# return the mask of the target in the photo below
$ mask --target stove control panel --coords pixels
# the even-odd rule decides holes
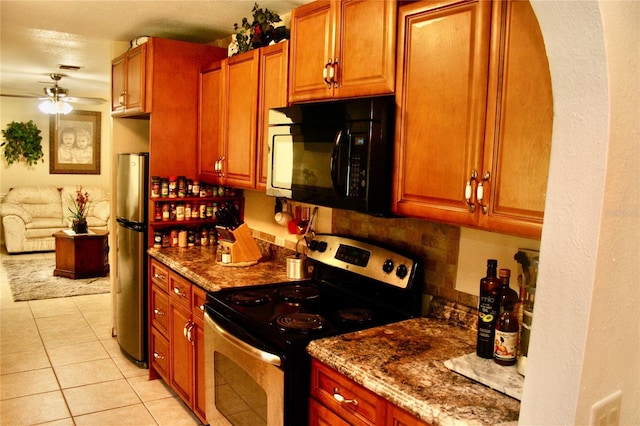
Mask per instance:
[[[410,258],[383,247],[370,243],[330,234],[317,234],[308,244],[307,258],[320,262],[329,266],[345,270],[401,288],[407,288],[417,263]]]

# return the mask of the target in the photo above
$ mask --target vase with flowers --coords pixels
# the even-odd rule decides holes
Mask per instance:
[[[69,217],[72,221],[72,229],[77,234],[88,234],[88,226],[86,217],[88,212],[89,202],[89,192],[83,192],[81,186],[76,192],[76,197],[75,199],[71,196],[74,208],[67,207],[71,214]]]

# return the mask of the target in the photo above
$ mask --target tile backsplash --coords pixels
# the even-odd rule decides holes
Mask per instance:
[[[477,296],[455,290],[456,276],[458,265],[460,234],[460,227],[409,218],[381,218],[334,208],[332,220],[332,233],[363,238],[396,247],[414,254],[423,259],[424,267],[423,294],[430,296],[438,296],[457,303],[472,307],[477,307]]]

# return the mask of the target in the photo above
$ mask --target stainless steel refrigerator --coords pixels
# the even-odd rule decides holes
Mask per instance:
[[[116,217],[117,223],[117,269],[116,292],[116,317],[117,339],[122,351],[141,366],[147,366],[147,261],[146,252],[147,248],[148,186],[148,153],[118,153]]]

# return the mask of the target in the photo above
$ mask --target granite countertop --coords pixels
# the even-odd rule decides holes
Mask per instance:
[[[306,350],[313,356],[351,379],[426,422],[435,425],[458,425],[462,424],[483,425],[517,422],[520,406],[519,401],[449,370],[443,363],[447,360],[475,352],[476,335],[474,330],[455,325],[446,320],[431,318],[416,318],[401,322],[328,338],[312,341]]]
[[[151,257],[159,261],[197,285],[207,291],[216,291],[224,288],[276,283],[287,281],[294,281],[286,277],[286,262],[283,257],[267,258],[261,259],[257,264],[250,266],[232,266],[216,263],[215,258],[215,250],[208,246],[197,246],[185,248],[149,248],[148,253]]]

